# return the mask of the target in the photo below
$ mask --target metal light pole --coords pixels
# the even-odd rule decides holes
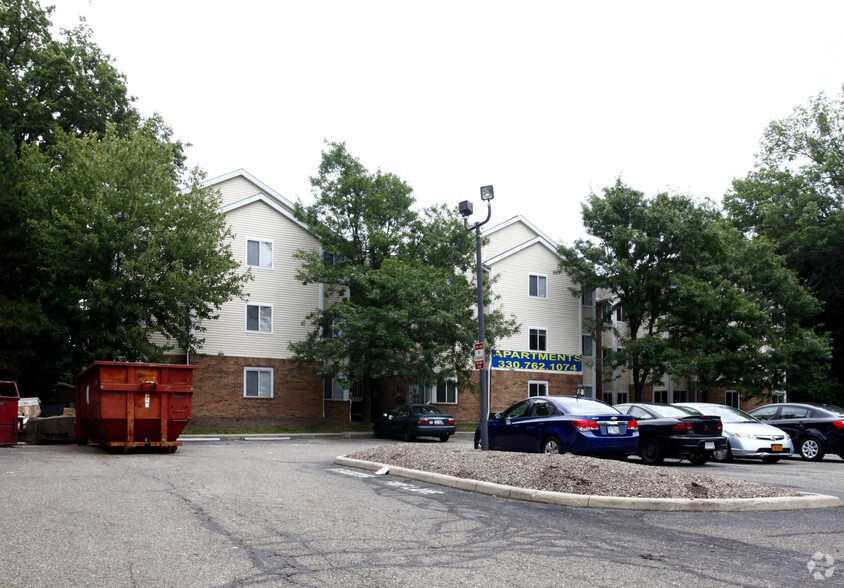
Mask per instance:
[[[488,213],[486,218],[483,222],[479,222],[470,227],[468,223],[468,218],[473,212],[473,204],[469,201],[464,201],[459,204],[459,209],[464,221],[464,227],[470,231],[474,230],[476,234],[477,295],[478,329],[478,341],[484,349],[484,359],[486,359],[484,314],[483,293],[483,269],[482,265],[480,228],[490,220],[491,214],[491,201],[494,197],[493,185],[480,187],[481,199],[487,201],[488,207]],[[485,361],[479,375],[480,393],[480,412],[481,450],[489,450],[488,429],[488,420],[489,408],[487,386],[487,376]]]

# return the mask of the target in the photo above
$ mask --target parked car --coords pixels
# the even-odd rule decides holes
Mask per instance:
[[[400,436],[406,441],[411,441],[420,436],[430,436],[439,438],[443,442],[447,442],[456,431],[455,418],[445,413],[436,406],[428,404],[402,404],[377,419],[373,426],[375,436]]]
[[[709,403],[679,403],[674,405],[693,408],[703,414],[720,416],[723,427],[723,433],[728,441],[728,447],[724,450],[717,450],[713,452],[713,459],[720,462],[731,461],[734,457],[749,458],[757,458],[766,463],[774,463],[785,457],[792,455],[793,451],[793,444],[788,435],[781,430],[763,423],[741,410],[725,405]]]
[[[722,425],[720,416],[704,415],[695,410],[689,408],[656,403],[626,403],[613,406],[618,410],[635,418],[639,426],[639,455],[644,464],[655,465],[662,463],[665,457],[686,459],[694,465],[701,465],[712,459],[712,452],[716,450],[726,451],[728,441],[722,434]]]
[[[795,451],[805,460],[820,460],[828,453],[833,453],[844,459],[844,408],[833,405],[814,403],[781,403],[763,406],[749,411],[750,415],[768,424],[785,431],[790,437],[795,447]]]
[[[503,412],[490,415],[488,422],[489,449],[508,451],[535,452],[558,454],[569,452],[577,454],[611,454],[623,456],[635,453],[638,449],[638,426],[636,420],[601,401],[583,397],[569,396],[541,396],[527,398],[517,402]],[[475,447],[480,447],[481,433],[479,426],[475,435]]]

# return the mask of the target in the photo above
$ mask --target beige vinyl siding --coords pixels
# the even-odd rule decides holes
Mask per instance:
[[[499,342],[498,347],[502,349],[529,351],[529,332],[531,328],[544,328],[547,332],[548,352],[574,355],[580,353],[581,333],[580,300],[569,292],[572,282],[566,274],[555,274],[558,257],[539,242],[495,263],[493,270],[498,279],[494,287],[496,293],[501,297],[498,306],[506,316],[515,315],[521,326],[521,332],[513,337]],[[546,276],[547,299],[529,297],[529,278],[531,274]]]
[[[270,195],[265,193],[261,188],[242,176],[237,176],[223,181],[214,186],[220,191],[222,199],[222,208],[228,206],[259,194],[265,194],[267,197],[277,201]],[[285,206],[280,201],[278,204],[289,210],[289,207]]]
[[[301,324],[307,314],[318,308],[320,297],[319,284],[304,286],[295,277],[300,262],[292,257],[297,249],[319,248],[318,240],[300,226],[261,201],[228,212],[227,219],[235,235],[232,242],[233,254],[246,272],[246,239],[268,240],[273,242],[273,258],[272,269],[252,267],[253,280],[246,285],[246,300],[236,299],[225,304],[220,312],[218,320],[209,322],[202,353],[217,354],[221,351],[226,355],[253,357],[291,358],[288,343],[293,340],[303,340],[308,330]],[[246,307],[247,303],[272,306],[272,333],[246,332]]]
[[[488,244],[483,249],[483,259],[489,259],[495,257],[539,236],[538,234],[525,224],[517,221],[496,230],[488,234],[489,240]]]

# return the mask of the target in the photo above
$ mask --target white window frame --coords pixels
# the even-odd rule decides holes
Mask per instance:
[[[331,379],[327,378],[323,378],[323,396],[324,400],[338,400],[343,401],[348,400],[348,389],[342,388],[336,378]],[[329,383],[330,381],[331,388],[331,394],[330,396],[326,394]]]
[[[548,333],[548,329],[540,327],[529,327],[528,332],[528,348],[530,351],[543,352],[547,352],[549,348],[548,341],[549,337]],[[545,349],[535,349],[531,347],[532,331],[540,331],[544,333]]]
[[[243,392],[243,398],[263,398],[265,399],[274,397],[274,368],[258,367],[244,367]],[[248,385],[248,374],[257,372],[258,376],[257,385],[258,386],[256,395],[249,394]],[[261,374],[269,374],[269,388],[268,393],[261,394]]]
[[[273,334],[273,318],[274,312],[272,304],[267,304],[255,302],[248,302],[245,307],[245,330],[247,333],[266,334]],[[258,329],[256,330],[249,328],[249,308],[250,306],[258,307]],[[261,321],[262,313],[262,309],[266,308],[268,308],[270,313],[269,322],[270,327],[269,331],[261,330],[262,320]]]
[[[246,237],[246,263],[248,267],[252,267],[260,269],[273,269],[274,245],[273,240]],[[257,265],[249,263],[249,242],[254,242],[258,243],[258,263]],[[269,259],[265,260],[264,244],[268,244],[270,249],[269,254]]]
[[[453,378],[450,379],[442,380],[433,385],[427,387],[428,396],[431,404],[443,404],[454,405],[458,404],[459,391],[457,385],[457,380]],[[438,393],[440,385],[444,385],[445,400],[438,400]],[[450,383],[454,388],[454,398],[453,402],[448,400],[449,393],[448,389]]]
[[[594,353],[594,342],[593,338],[591,334],[582,334],[582,357],[593,357]]]
[[[740,409],[740,395],[737,390],[725,390],[725,405]],[[731,396],[735,398],[735,404],[733,404],[729,401]]]
[[[532,397],[549,396],[549,381],[543,381],[529,380],[528,385],[528,397]],[[533,386],[537,388],[537,394],[532,394],[532,390]]]
[[[547,275],[542,274],[531,273],[529,276],[529,297],[536,299],[548,299],[548,288]],[[530,293],[531,282],[533,278],[537,278],[537,294],[535,295]],[[544,287],[544,291],[543,295],[540,295],[540,278]]]

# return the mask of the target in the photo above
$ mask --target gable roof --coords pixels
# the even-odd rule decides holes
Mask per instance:
[[[494,233],[504,229],[516,223],[521,223],[531,230],[537,236],[495,256],[489,259],[484,261],[484,265],[492,265],[536,244],[540,244],[555,255],[559,256],[556,243],[549,237],[521,215],[517,215],[483,232],[483,236],[490,236]]]
[[[282,195],[241,168],[223,175],[203,181],[202,187],[209,187],[237,177],[241,177],[253,184],[262,191],[251,196],[225,206],[221,208],[222,212],[227,213],[256,202],[262,202],[304,229],[310,232],[309,227],[297,219],[293,214],[294,204]]]

